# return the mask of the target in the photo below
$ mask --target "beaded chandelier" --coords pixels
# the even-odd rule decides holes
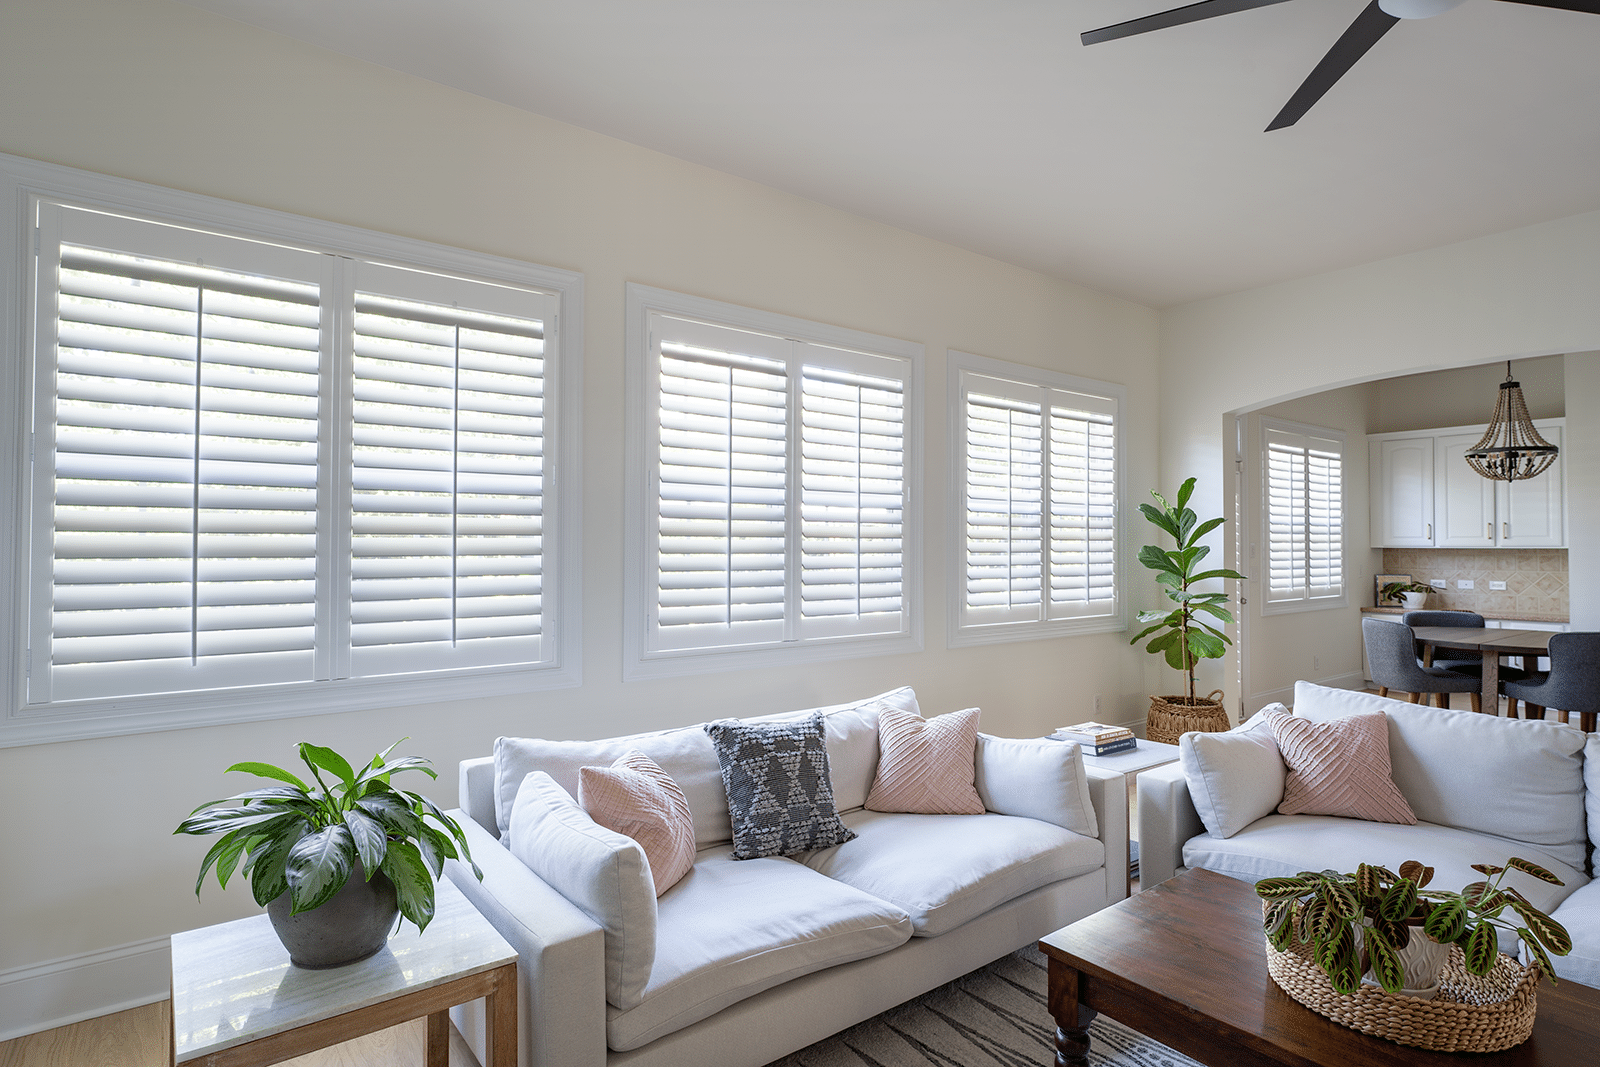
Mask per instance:
[[[1547,470],[1557,458],[1559,449],[1542,438],[1533,425],[1519,383],[1511,377],[1510,361],[1507,361],[1507,379],[1501,383],[1491,423],[1480,441],[1465,453],[1466,463],[1485,478],[1510,482],[1535,477]]]

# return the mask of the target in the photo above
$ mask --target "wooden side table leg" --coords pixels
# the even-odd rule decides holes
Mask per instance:
[[[1052,958],[1048,962],[1048,1007],[1057,1024],[1055,1040],[1055,1067],[1087,1067],[1090,1042],[1088,1029],[1097,1012],[1079,1002],[1080,972]]]
[[[426,1039],[425,1062],[426,1067],[449,1067],[449,1037],[450,1025],[448,1009],[429,1014],[426,1019]]]
[[[483,1067],[518,1067],[518,1005],[516,964],[509,964],[501,969],[500,979],[485,999],[486,1022],[488,1031],[488,1058]]]

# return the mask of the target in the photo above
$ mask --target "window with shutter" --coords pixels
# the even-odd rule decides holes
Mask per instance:
[[[906,576],[910,563],[907,520],[915,346],[630,285],[631,406],[639,496],[630,501],[630,540],[637,544],[637,566],[628,578],[628,614],[642,625],[630,638],[630,673],[675,673],[721,665],[716,655],[736,652],[743,660],[873,654],[915,640]]]
[[[1264,612],[1342,606],[1345,601],[1343,565],[1343,495],[1342,477],[1345,436],[1337,431],[1261,419],[1268,568]]]
[[[1117,570],[1119,471],[1117,461],[1117,415],[1123,391],[1121,387],[951,352],[952,462],[960,570],[951,577],[951,644],[962,644],[1121,628]]]
[[[233,210],[255,236],[229,235],[219,219],[202,228],[34,195],[37,262],[31,289],[32,361],[20,369],[31,396],[32,447],[22,459],[29,502],[25,640],[18,640],[22,703],[0,716],[0,745],[419,701],[468,692],[495,693],[574,683],[574,664],[563,661],[552,635],[552,546],[572,534],[554,535],[552,485],[571,477],[551,462],[557,311],[575,276],[526,267],[563,285],[550,291],[508,278],[524,266],[85,175],[77,184],[104,183],[105,192],[208,212]],[[482,279],[438,269],[428,258],[486,269]],[[398,266],[396,251],[416,252],[417,266]],[[361,251],[363,241],[382,248],[383,264]],[[281,224],[284,239],[259,237]]]

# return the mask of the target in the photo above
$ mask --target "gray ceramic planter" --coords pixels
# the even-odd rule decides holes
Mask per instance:
[[[324,969],[355,962],[373,955],[385,946],[399,912],[394,884],[380,871],[367,882],[361,862],[357,859],[348,882],[331,899],[316,909],[291,916],[290,893],[284,892],[267,905],[267,911],[278,937],[290,954],[291,964],[308,969]]]

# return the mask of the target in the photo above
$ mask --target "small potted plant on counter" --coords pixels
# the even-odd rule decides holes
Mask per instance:
[[[1380,592],[1380,599],[1383,604],[1398,604],[1408,611],[1421,610],[1425,604],[1426,596],[1431,591],[1428,585],[1415,582],[1392,582],[1384,585]]]

